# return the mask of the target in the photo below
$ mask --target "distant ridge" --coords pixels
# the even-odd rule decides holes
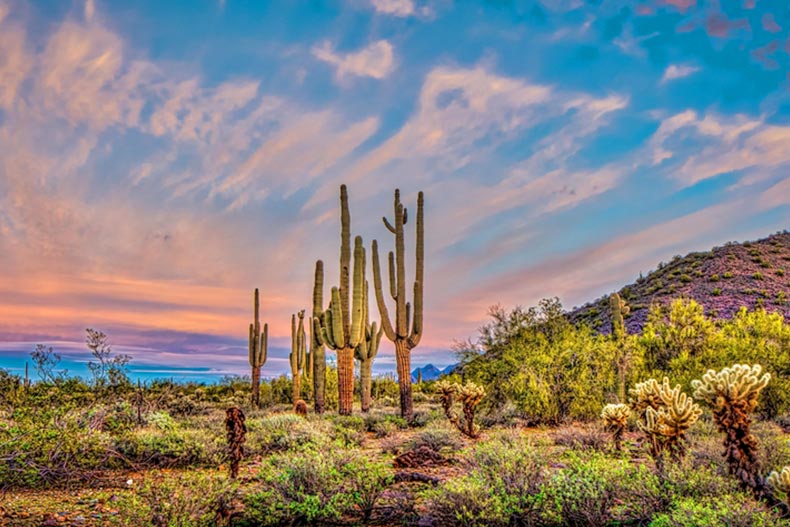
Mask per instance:
[[[790,233],[786,230],[759,240],[741,243],[731,242],[706,252],[694,252],[682,257],[677,255],[668,263],[660,263],[657,269],[618,290],[632,310],[625,321],[629,332],[634,333],[642,331],[651,303],[669,304],[675,298],[683,297],[692,299],[703,305],[708,316],[714,319],[729,319],[743,306],[751,310],[761,306],[769,311],[781,313],[790,320]],[[607,295],[570,311],[568,315],[572,322],[588,324],[595,329],[608,333],[611,327]]]
[[[431,381],[437,379],[443,375],[447,375],[455,371],[459,364],[452,364],[441,370],[432,364],[428,364],[420,368],[415,368],[412,372],[412,382],[417,382],[419,372],[422,371],[422,381]]]

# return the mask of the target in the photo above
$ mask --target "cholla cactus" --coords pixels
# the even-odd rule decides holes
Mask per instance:
[[[702,412],[701,408],[696,404],[686,394],[682,393],[680,385],[670,386],[668,378],[665,377],[660,385],[654,378],[638,384],[631,391],[632,396],[631,407],[638,416],[638,426],[645,434],[650,442],[650,453],[659,464],[661,454],[666,450],[676,456],[683,454],[683,441],[687,430],[697,421]]]
[[[445,414],[448,419],[452,420],[452,408],[454,400],[454,396],[456,389],[456,384],[445,380],[440,380],[433,385],[434,389],[439,395],[442,406]]]
[[[762,374],[761,365],[736,365],[719,371],[709,370],[702,379],[692,381],[695,398],[710,406],[719,430],[725,434],[724,444],[725,448],[724,455],[728,464],[730,473],[739,478],[743,486],[761,492],[763,488],[763,482],[759,475],[759,466],[757,458],[758,440],[750,433],[751,413],[757,406],[760,393],[770,380],[770,373]]]
[[[485,396],[485,390],[483,387],[471,382],[464,385],[457,383],[450,383],[446,381],[438,381],[434,386],[439,396],[447,418],[465,435],[473,439],[479,437],[480,426],[474,423],[474,419],[477,407]],[[453,402],[455,398],[462,404],[463,416],[459,416],[452,411]]]
[[[781,472],[773,471],[770,474],[767,479],[767,483],[770,488],[782,495],[786,504],[790,506],[790,466],[785,466]]]
[[[601,415],[606,428],[612,432],[614,444],[617,451],[621,451],[622,447],[622,440],[628,419],[631,413],[629,407],[624,404],[607,404],[603,409]]]

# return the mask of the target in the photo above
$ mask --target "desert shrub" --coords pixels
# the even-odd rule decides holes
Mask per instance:
[[[721,288],[714,288],[711,292],[712,296],[721,296],[722,292]]]
[[[785,524],[785,520],[781,519],[745,494],[737,493],[719,496],[700,501],[694,498],[681,498],[674,502],[671,511],[657,515],[649,525],[651,527],[696,527],[706,525],[720,525],[730,527],[771,527]]]
[[[354,452],[342,449],[318,450],[314,448],[306,448],[301,451],[275,454],[266,460],[261,468],[260,481],[257,488],[245,497],[245,511],[250,525],[281,525],[320,524],[336,522],[345,515],[354,515],[364,519],[369,518],[383,489],[392,482],[393,477],[389,468],[382,463],[369,460]]]
[[[724,279],[730,279],[734,277],[733,273],[728,271],[728,272],[723,273],[723,275],[722,275]]]
[[[406,445],[407,450],[416,450],[422,447],[426,447],[437,452],[440,452],[445,449],[454,452],[458,450],[462,447],[463,443],[456,433],[450,430],[449,427],[430,427],[416,434]]]
[[[710,281],[713,282],[719,282],[720,280],[721,279],[719,274],[714,274],[710,277]]]
[[[305,419],[292,413],[279,413],[265,416],[259,419],[247,419],[247,426],[248,430],[246,448],[250,453],[266,453],[283,451],[304,446],[310,444],[321,444],[328,443],[331,439],[332,426],[329,422],[319,419]]]
[[[476,527],[489,526],[496,527],[508,525],[503,511],[499,509],[495,496],[491,493],[485,480],[479,473],[452,479],[446,482],[442,487],[429,489],[421,494],[425,502],[426,519],[436,525],[451,527]]]
[[[217,519],[227,510],[236,491],[235,486],[224,479],[202,473],[176,474],[147,474],[143,482],[133,482],[135,492],[122,494],[112,507],[118,509],[117,515],[110,516],[110,525],[136,527],[212,527],[220,524]]]
[[[577,425],[575,426],[567,426],[559,428],[551,434],[553,441],[556,445],[563,446],[575,450],[583,451],[590,450],[605,451],[608,445],[609,439],[605,431],[595,425],[587,425],[583,426]]]
[[[89,419],[86,412],[59,407],[42,411],[21,408],[14,412],[9,422],[0,426],[0,487],[36,487],[46,485],[62,485],[89,481],[96,476],[99,470],[122,467],[122,461],[115,452],[112,437],[109,433],[86,426]]]
[[[128,459],[136,463],[150,466],[163,467],[183,467],[195,464],[206,464],[207,460],[204,445],[188,432],[180,429],[164,431],[149,426],[117,439],[116,447],[120,453]]]

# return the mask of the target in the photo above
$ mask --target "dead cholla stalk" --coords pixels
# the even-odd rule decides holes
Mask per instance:
[[[730,473],[736,476],[744,487],[749,488],[759,495],[765,493],[765,485],[759,474],[759,466],[757,458],[758,441],[750,431],[751,415],[758,403],[759,394],[770,380],[770,374],[766,373],[761,375],[762,369],[760,365],[736,365],[719,371],[709,370],[701,380],[692,381],[695,398],[710,406],[719,430],[726,435],[723,442],[725,450],[724,456],[728,464]]]
[[[230,463],[230,477],[233,479],[237,478],[240,463],[244,455],[244,450],[243,445],[246,440],[246,433],[245,416],[241,409],[237,407],[233,407],[226,410],[226,418],[225,425],[227,433],[228,452],[228,456]]]
[[[295,413],[300,416],[305,417],[307,416],[307,403],[302,399],[300,399],[296,401],[295,406]]]
[[[637,425],[644,433],[649,442],[650,453],[660,468],[662,467],[662,454],[666,451],[676,457],[682,456],[685,449],[683,443],[686,431],[697,421],[702,412],[701,408],[693,402],[691,398],[681,391],[680,384],[670,388],[669,380],[665,377],[660,385],[654,378],[638,384],[630,391],[632,397],[630,405],[638,420]]]
[[[479,437],[480,431],[480,426],[475,424],[474,420],[477,407],[485,396],[485,389],[481,386],[469,382],[464,385],[457,383],[450,383],[446,381],[439,381],[434,386],[440,396],[440,400],[444,409],[445,414],[461,433],[473,439]],[[456,399],[462,404],[463,414],[464,415],[460,416],[452,411],[453,400]]]
[[[619,452],[622,450],[622,441],[627,422],[631,412],[628,406],[624,404],[607,404],[603,409],[601,415],[604,422],[605,426],[612,434],[615,450]]]

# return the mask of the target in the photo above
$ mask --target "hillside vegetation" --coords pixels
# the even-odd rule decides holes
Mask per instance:
[[[656,269],[620,289],[618,293],[630,306],[630,313],[625,320],[629,332],[635,333],[641,330],[647,319],[649,308],[652,304],[666,305],[676,298],[683,297],[692,299],[704,306],[706,315],[715,320],[732,318],[742,306],[751,310],[758,307],[790,317],[790,232],[783,231],[759,240],[740,243],[732,242],[705,252],[693,252],[683,256],[676,256],[668,263],[659,263]],[[611,326],[608,307],[608,297],[603,297],[572,310],[569,314],[572,322],[583,322],[602,332],[608,332]]]

